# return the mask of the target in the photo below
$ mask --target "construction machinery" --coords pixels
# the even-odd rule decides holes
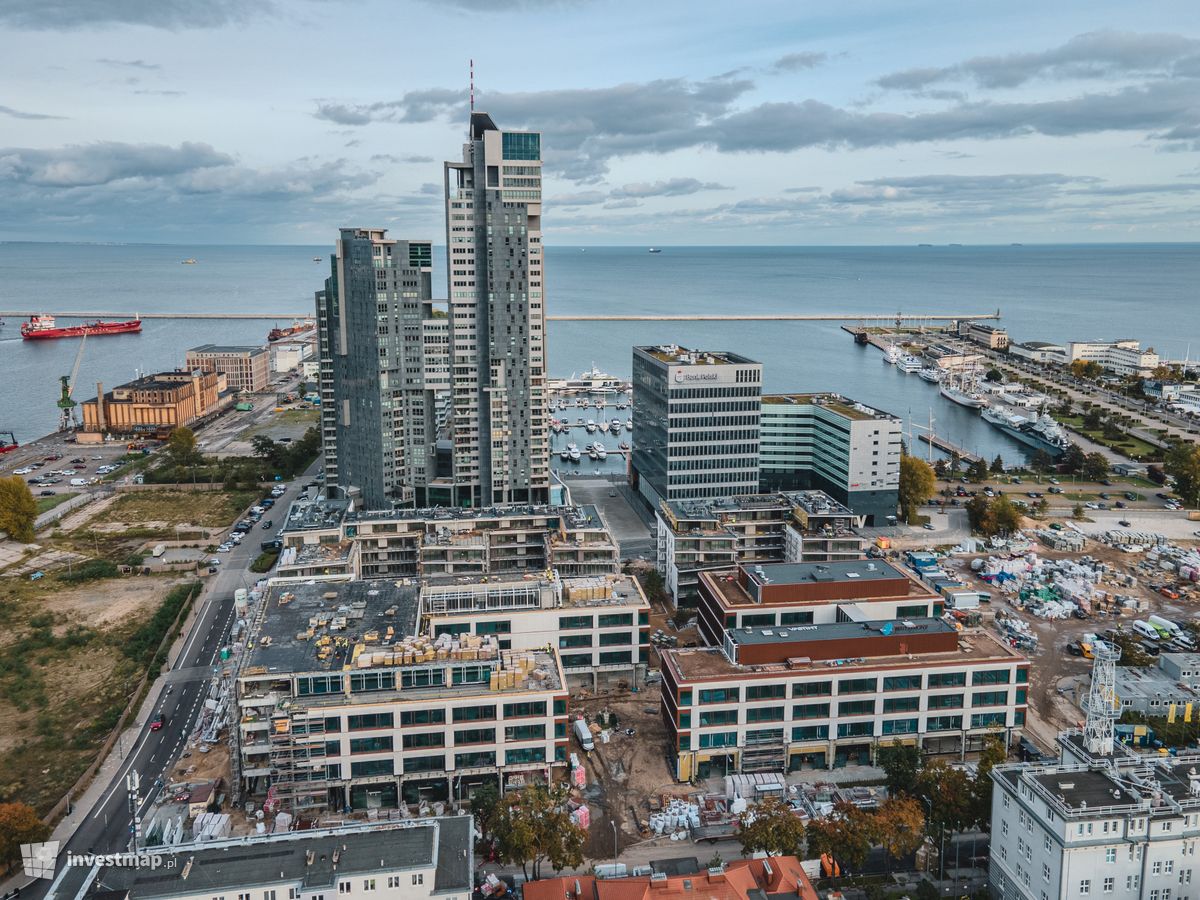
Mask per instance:
[[[80,425],[78,414],[78,403],[72,398],[87,338],[84,334],[77,351],[72,372],[69,376],[60,376],[61,394],[57,404],[60,411],[59,426],[59,431],[75,431]]]
[[[12,431],[0,431],[0,453],[15,451],[19,446],[16,440],[15,435]]]

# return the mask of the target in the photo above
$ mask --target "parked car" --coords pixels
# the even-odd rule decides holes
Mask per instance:
[[[44,490],[39,492],[39,496],[54,496],[56,492],[52,490]]]
[[[267,520],[261,523],[261,528],[264,530],[269,530],[273,525],[273,520]]]
[[[1050,487],[1047,492],[1051,494],[1063,494],[1063,489],[1059,487]]]

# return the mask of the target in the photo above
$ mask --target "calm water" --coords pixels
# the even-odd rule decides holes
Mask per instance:
[[[1003,312],[1003,323],[1017,341],[1135,337],[1173,359],[1200,352],[1200,245],[1142,245],[1095,246],[816,248],[672,247],[652,256],[642,248],[547,247],[546,305],[550,313],[810,312],[814,313]],[[18,244],[0,244],[0,308],[23,308],[169,312],[309,311],[328,267],[311,259],[329,254],[329,247]],[[563,376],[595,364],[615,374],[628,376],[633,343],[672,343],[740,352],[765,362],[767,391],[837,390],[923,424],[933,412],[936,432],[985,455],[1019,456],[1018,447],[970,412],[941,398],[935,386],[882,364],[879,351],[857,347],[836,323],[559,322],[549,325],[550,373]],[[149,320],[140,334],[88,340],[76,394],[93,397],[97,380],[108,386],[132,378],[137,370],[152,371],[181,365],[187,348],[202,343],[261,343],[272,322],[224,320]],[[13,429],[21,441],[36,438],[56,428],[58,376],[71,372],[77,341],[22,342],[11,319],[0,333],[0,430]],[[442,258],[433,278],[437,294],[446,282]],[[179,264],[187,256],[197,257],[197,266]],[[615,455],[604,468],[621,467]]]

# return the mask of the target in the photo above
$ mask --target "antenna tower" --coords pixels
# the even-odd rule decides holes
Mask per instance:
[[[473,58],[469,62],[469,85],[470,107],[471,112],[473,112],[475,107],[474,71]]]

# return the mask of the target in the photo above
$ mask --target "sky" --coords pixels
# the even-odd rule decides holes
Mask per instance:
[[[854,244],[1199,241],[1200,232],[1200,6],[1188,2],[852,0],[842,3],[585,0],[0,0],[0,240],[330,244],[341,226],[387,227],[394,236],[444,240],[441,161],[460,159],[469,107],[469,60],[474,59],[476,105],[505,129],[542,131],[547,244],[850,245]]]

